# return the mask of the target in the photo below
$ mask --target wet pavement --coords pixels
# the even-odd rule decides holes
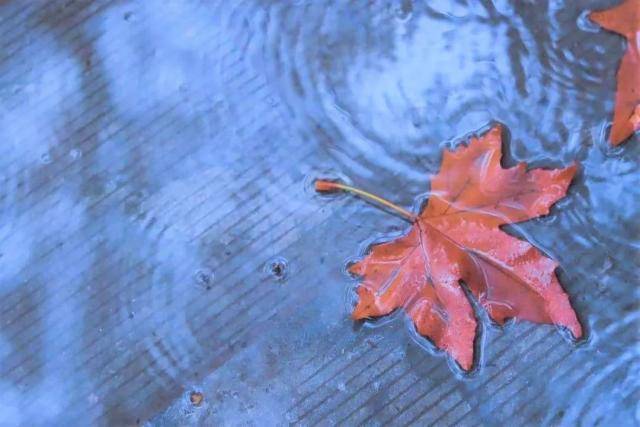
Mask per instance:
[[[640,421],[640,320],[638,266],[640,251],[640,136],[614,149],[605,142],[614,107],[615,75],[626,41],[588,22],[587,11],[612,6],[617,1],[309,1],[70,1],[0,1],[0,180],[0,425],[334,425],[425,425],[637,425]],[[559,276],[588,335],[576,344],[555,328],[515,321],[500,329],[482,319],[479,366],[466,377],[413,331],[400,312],[375,322],[356,324],[349,318],[356,282],[344,272],[346,264],[362,256],[371,242],[404,234],[408,223],[349,196],[323,197],[312,192],[315,177],[337,177],[417,211],[440,164],[442,151],[497,122],[505,125],[505,165],[525,160],[533,167],[559,167],[578,160],[581,169],[567,196],[547,216],[506,228],[560,262]]]

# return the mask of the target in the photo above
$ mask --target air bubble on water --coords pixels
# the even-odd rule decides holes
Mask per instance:
[[[49,153],[43,153],[40,158],[42,162],[42,163],[46,164],[50,164],[52,161],[52,159]]]
[[[347,391],[347,387],[345,383],[343,382],[339,382],[337,386],[337,389],[342,392],[346,392]]]

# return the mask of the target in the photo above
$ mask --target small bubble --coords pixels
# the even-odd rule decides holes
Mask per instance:
[[[204,398],[203,394],[199,392],[193,391],[190,395],[190,401],[194,406],[198,406],[202,403]]]
[[[50,164],[52,161],[52,159],[49,153],[46,153],[42,154],[40,158],[41,158],[42,163],[46,164]]]

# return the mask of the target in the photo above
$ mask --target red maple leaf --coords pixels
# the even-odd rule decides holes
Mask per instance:
[[[502,231],[499,226],[525,221],[548,213],[551,206],[564,196],[576,172],[576,165],[554,170],[535,169],[527,171],[525,163],[506,169],[501,167],[501,126],[495,126],[482,137],[472,138],[469,144],[444,153],[440,172],[431,181],[431,196],[419,215],[415,215],[379,197],[340,183],[322,180],[316,181],[316,190],[322,192],[346,190],[380,202],[412,221],[412,227],[406,235],[392,241],[372,246],[368,255],[350,267],[350,272],[361,277],[357,290],[358,301],[351,316],[356,319],[377,318],[403,307],[420,334],[451,355],[463,369],[469,370],[473,363],[477,321],[471,304],[461,284],[465,284],[473,296],[495,322],[501,325],[510,318],[567,327],[575,338],[582,337],[582,328],[555,274],[558,264],[545,256],[532,245]]]
[[[623,35],[627,40],[627,48],[617,73],[617,85],[613,123],[609,139],[613,145],[619,145],[636,131],[640,129],[640,122],[637,115],[637,109],[640,104],[640,0],[626,0],[617,6],[606,10],[593,12],[589,14],[589,18],[607,30]]]

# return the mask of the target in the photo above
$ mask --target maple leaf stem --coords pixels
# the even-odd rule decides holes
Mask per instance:
[[[383,198],[368,192],[342,183],[324,180],[315,180],[315,187],[316,191],[324,193],[339,191],[346,191],[357,195],[380,204],[403,216],[404,218],[413,222],[417,219],[416,215],[401,207]]]

